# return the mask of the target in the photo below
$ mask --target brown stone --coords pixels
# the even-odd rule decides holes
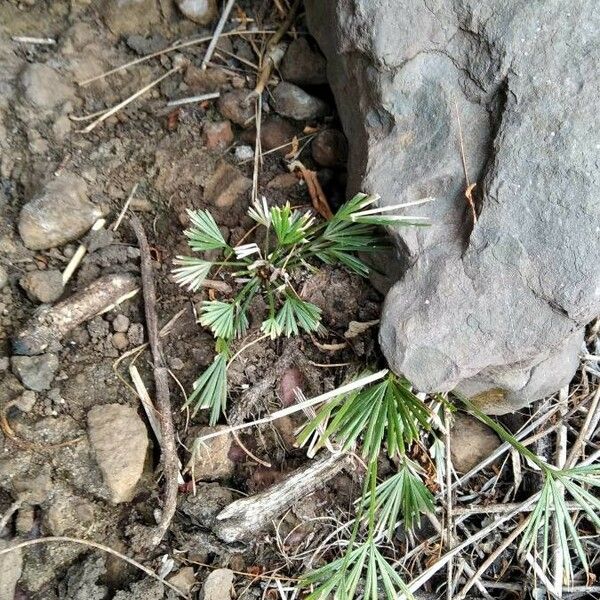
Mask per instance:
[[[211,150],[222,150],[233,144],[234,137],[230,122],[226,120],[225,121],[213,122],[206,122],[203,129],[203,141],[207,148]]]
[[[296,186],[299,182],[296,176],[292,173],[284,173],[275,176],[267,185],[267,189],[282,190],[288,190]]]
[[[194,454],[193,475],[196,481],[207,480],[215,480],[230,477],[233,473],[235,463],[229,458],[229,452],[233,442],[233,436],[229,433],[208,439],[199,444],[197,450]],[[205,435],[218,431],[226,427],[224,426],[218,426],[214,427],[204,427],[199,429],[196,434],[188,440],[188,447],[191,448],[194,444],[195,439],[200,438]]]
[[[342,166],[347,162],[348,146],[346,138],[341,131],[333,129],[326,129],[315,136],[311,145],[313,159],[320,165],[324,167],[337,167]]]
[[[247,100],[249,91],[245,89],[238,89],[222,95],[218,101],[218,109],[222,116],[239,125],[246,128],[252,126],[255,114],[254,103]]]
[[[466,473],[490,455],[502,443],[494,431],[474,417],[463,413],[457,413],[451,429],[451,454],[453,466],[458,473]]]
[[[246,177],[236,168],[230,165],[224,161],[220,161],[215,171],[205,187],[204,194],[204,199],[219,207],[228,207],[233,206],[240,196],[244,195],[252,187],[252,181]]]

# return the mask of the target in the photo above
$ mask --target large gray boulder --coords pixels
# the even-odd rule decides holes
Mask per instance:
[[[600,106],[599,81],[595,69],[600,60],[600,12],[594,0],[582,0],[570,11],[561,0],[540,2],[492,0],[434,0],[430,2],[367,0],[306,0],[309,24],[328,59],[328,72],[349,144],[349,194],[359,190],[380,194],[383,206],[434,196],[434,202],[404,212],[430,216],[432,227],[405,229],[396,234],[398,264],[405,267],[401,279],[392,281],[383,309],[380,337],[382,348],[392,368],[408,377],[422,391],[446,391],[457,388],[472,396],[479,394],[483,407],[490,413],[504,413],[552,392],[568,382],[575,372],[583,327],[600,312],[600,138],[594,126]],[[464,194],[467,185],[461,153],[461,129],[464,161],[477,205],[478,219],[474,225]]]

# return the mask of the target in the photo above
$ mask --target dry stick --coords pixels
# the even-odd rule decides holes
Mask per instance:
[[[139,186],[139,181],[133,187],[119,215],[112,228],[113,231],[116,232],[122,221]]]
[[[54,542],[68,542],[93,548],[107,553],[117,557],[142,571],[165,586],[174,591],[178,596],[187,600],[188,596],[180,591],[181,590],[161,577],[153,571],[135,560],[105,545],[96,542],[65,536],[49,536],[45,537],[21,542],[4,549],[0,550],[0,556],[25,547]]]
[[[204,37],[174,44],[168,47],[121,65],[91,78],[78,82],[78,86],[83,86],[116,73],[165,54],[171,52],[184,48],[208,42],[212,40],[214,36],[206,36]],[[222,33],[219,37],[225,37],[237,35],[261,35],[274,33],[273,30],[252,31],[242,30],[229,31],[231,32]]]
[[[463,600],[470,589],[479,582],[482,576],[485,572],[496,560],[504,550],[510,546],[513,542],[525,529],[529,521],[529,516],[523,520],[523,522],[508,535],[505,539],[488,557],[480,566],[475,573],[464,586],[458,595],[455,596],[454,600]]]
[[[464,193],[472,214],[473,222],[473,226],[477,221],[477,215],[472,195],[472,191],[476,184],[471,185],[468,174],[465,154],[464,149],[464,145],[461,121],[457,102],[455,100],[455,107],[458,126],[459,139],[462,163],[463,167],[466,184],[467,186]]]
[[[559,470],[564,468],[567,458],[567,431],[565,418],[568,408],[568,386],[560,389],[559,394],[559,413],[560,425],[557,434],[555,461],[556,466]],[[552,582],[559,598],[562,598],[563,581],[565,576],[564,569],[565,565],[560,542],[560,534],[558,522],[558,516],[554,514],[552,532],[552,539],[554,546],[552,554]],[[565,488],[560,481],[557,481],[557,493],[564,499]],[[567,575],[570,580],[570,574]]]
[[[593,428],[590,433],[591,425],[596,419],[597,414],[600,414],[599,408],[600,400],[600,384],[596,390],[585,420],[582,426],[579,434],[575,442],[572,447],[565,464],[567,468],[571,467],[579,457],[587,440],[590,438],[589,434],[593,432]]]
[[[178,488],[178,461],[174,429],[172,420],[168,370],[165,363],[162,350],[162,345],[158,331],[158,321],[156,311],[156,293],[153,275],[149,243],[142,225],[137,216],[133,214],[130,218],[130,223],[137,237],[141,255],[141,272],[146,324],[148,332],[148,338],[154,364],[154,374],[156,393],[156,404],[161,426],[162,440],[162,459],[165,482],[165,498],[161,518],[152,541],[154,547],[162,540],[168,528],[175,511]]]
[[[235,3],[235,0],[228,0],[228,1],[224,8],[207,50],[201,65],[201,69],[205,70],[211,58],[220,36],[231,11]]]
[[[409,584],[408,588],[411,593],[416,591],[434,575],[445,566],[451,557],[459,553],[474,543],[485,537],[504,523],[508,521],[530,507],[539,499],[541,492],[537,492],[513,510],[497,519],[479,531],[445,554],[435,563],[428,568]],[[589,465],[596,461],[600,456],[600,449],[579,464],[582,466]],[[407,600],[406,594],[400,594],[397,600]]]
[[[156,79],[110,109],[103,113],[96,119],[86,127],[79,132],[83,133],[90,133],[94,128],[105,120],[154,87],[159,83],[182,68],[180,64],[179,66],[174,67],[160,77]]]

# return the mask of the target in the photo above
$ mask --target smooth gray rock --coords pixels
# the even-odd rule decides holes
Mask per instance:
[[[48,353],[35,356],[15,356],[11,357],[11,367],[13,372],[19,379],[25,387],[31,390],[39,392],[49,389],[59,366],[58,357],[54,354]]]
[[[272,91],[273,105],[276,112],[285,117],[300,121],[317,119],[328,114],[330,110],[326,103],[319,99],[312,96],[296,85],[284,81],[279,83]]]
[[[87,184],[80,176],[70,173],[66,173],[49,181],[38,195],[24,205],[19,216],[18,229],[21,237],[25,245],[32,250],[37,250],[55,247],[78,238],[84,233],[105,213],[103,209],[91,203],[87,197]]]
[[[541,3],[468,0],[438,0],[430,3],[402,1],[395,3],[372,0],[306,1],[309,24],[328,60],[328,71],[349,145],[349,194],[361,190],[380,194],[383,206],[434,196],[434,202],[404,212],[431,217],[431,227],[403,229],[396,233],[398,263],[407,270],[399,281],[392,280],[382,315],[380,337],[382,348],[392,368],[408,377],[420,391],[447,391],[457,387],[468,393],[482,393],[489,412],[507,412],[558,389],[573,377],[583,327],[600,312],[600,204],[600,139],[593,127],[600,104],[595,66],[600,59],[600,13],[592,0],[583,0],[570,12],[560,0]],[[476,183],[477,222],[474,226],[464,195],[467,186],[461,155],[461,128],[465,162],[470,182]],[[386,262],[383,268],[392,273],[395,267]]]

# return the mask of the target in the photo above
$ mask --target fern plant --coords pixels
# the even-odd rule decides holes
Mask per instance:
[[[256,239],[262,241],[233,246],[226,241],[212,215],[206,210],[188,211],[191,226],[184,232],[190,249],[196,253],[221,252],[220,260],[209,260],[204,256],[177,256],[173,273],[176,282],[191,291],[197,291],[213,270],[227,273],[237,287],[236,295],[226,300],[202,301],[199,317],[200,324],[210,329],[216,339],[216,355],[214,361],[196,380],[186,406],[191,406],[194,414],[202,408],[210,411],[209,422],[213,426],[225,410],[227,398],[227,369],[232,341],[243,336],[249,327],[248,308],[257,295],[262,295],[267,307],[261,327],[262,335],[269,338],[319,332],[321,328],[321,310],[315,305],[303,299],[297,290],[308,273],[315,271],[318,264],[340,265],[361,276],[367,276],[370,268],[355,254],[375,251],[384,247],[378,226],[425,225],[424,219],[386,213],[406,205],[368,209],[379,199],[375,196],[358,194],[341,207],[329,221],[318,220],[312,211],[300,212],[289,205],[269,207],[264,197],[251,205],[247,215],[256,223]]]
[[[312,420],[305,425],[298,438],[300,446],[311,442],[316,449],[327,444],[336,444],[340,450],[349,451],[358,446],[367,467],[364,490],[358,505],[354,526],[347,550],[343,556],[306,575],[302,584],[311,588],[309,600],[325,600],[331,593],[336,600],[351,600],[356,596],[359,583],[363,583],[362,595],[370,600],[375,600],[383,594],[387,600],[393,600],[401,593],[411,596],[406,584],[378,547],[377,540],[382,537],[392,541],[398,522],[403,519],[406,528],[411,529],[418,523],[421,515],[433,511],[433,496],[423,482],[420,468],[408,457],[408,450],[420,437],[422,433],[431,430],[432,415],[427,407],[412,391],[408,382],[389,372],[384,380],[346,395],[337,397],[320,409]],[[383,450],[397,466],[397,474],[377,485],[379,455]],[[366,528],[365,538],[358,542],[360,528]]]
[[[558,468],[546,462],[522,444],[500,424],[482,412],[467,398],[455,393],[456,397],[466,406],[470,413],[494,430],[502,440],[510,444],[526,460],[541,472],[543,481],[540,497],[529,517],[528,523],[521,537],[519,552],[525,554],[531,551],[537,556],[541,556],[541,567],[546,571],[553,541],[552,536],[553,522],[556,534],[555,539],[564,562],[564,578],[567,583],[573,581],[573,554],[577,557],[587,574],[590,570],[584,546],[566,504],[565,493],[570,495],[597,532],[600,531],[600,499],[597,494],[600,489],[600,464],[594,464],[562,468]]]

